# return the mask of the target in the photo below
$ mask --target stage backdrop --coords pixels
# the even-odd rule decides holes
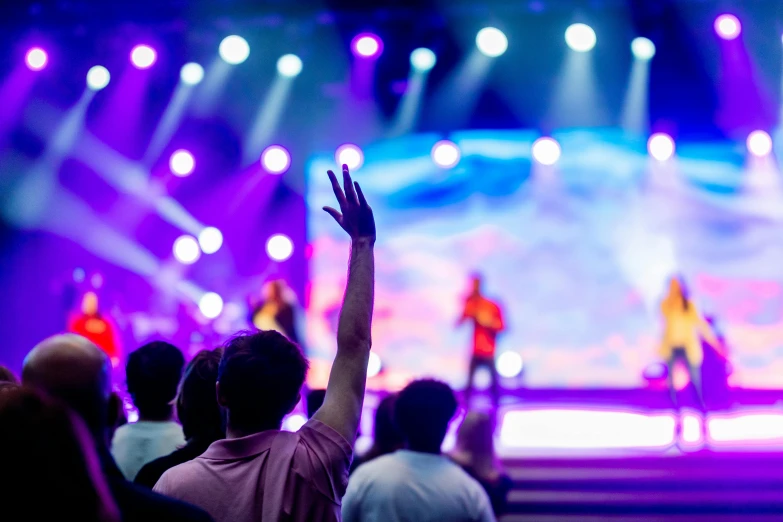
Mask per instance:
[[[503,304],[508,329],[499,342],[499,351],[515,350],[524,358],[524,384],[531,387],[630,387],[643,385],[643,369],[655,360],[660,327],[658,308],[669,275],[681,272],[689,282],[696,301],[706,314],[714,314],[729,341],[733,366],[732,384],[747,387],[783,387],[783,190],[774,160],[746,163],[744,148],[730,143],[678,144],[677,159],[662,164],[648,158],[645,140],[628,137],[618,130],[560,132],[554,136],[562,144],[562,158],[553,168],[531,163],[531,146],[537,134],[523,131],[469,131],[450,136],[462,149],[461,163],[450,171],[438,168],[430,159],[430,149],[441,137],[433,135],[408,136],[367,146],[365,163],[355,174],[375,212],[378,228],[374,347],[385,368],[369,385],[397,387],[413,376],[436,376],[463,387],[469,352],[470,328],[454,328],[472,271],[484,273],[487,295]],[[310,267],[306,342],[313,358],[312,385],[323,384],[334,350],[338,312],[344,286],[349,244],[344,234],[320,208],[334,201],[325,171],[336,166],[331,154],[313,158],[308,167]]]

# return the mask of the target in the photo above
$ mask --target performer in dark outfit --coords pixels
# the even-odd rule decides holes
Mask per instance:
[[[466,404],[469,404],[474,386],[474,378],[476,370],[480,367],[485,367],[490,371],[491,379],[491,392],[493,405],[496,410],[499,404],[499,379],[495,365],[496,336],[505,329],[501,310],[499,305],[483,296],[481,292],[481,276],[474,275],[471,282],[472,290],[465,302],[462,315],[458,323],[460,325],[469,320],[474,325],[473,342],[473,352],[470,363],[469,372],[469,380],[465,395]]]
[[[263,298],[261,302],[251,303],[251,313],[248,321],[259,330],[274,330],[284,335],[291,341],[301,346],[300,338],[297,331],[296,322],[296,312],[294,299],[285,294],[291,294],[291,291],[283,280],[272,280],[265,285],[262,292]]]

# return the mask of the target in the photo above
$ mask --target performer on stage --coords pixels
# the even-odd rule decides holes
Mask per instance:
[[[264,285],[262,292],[262,300],[258,302],[251,302],[251,309],[250,320],[251,324],[260,330],[274,330],[284,335],[291,341],[301,346],[296,323],[296,300],[292,291],[283,280],[273,280]]]
[[[474,325],[473,344],[473,352],[469,369],[469,379],[465,394],[465,400],[468,405],[474,386],[474,378],[476,370],[480,367],[485,367],[490,371],[493,406],[497,409],[499,402],[499,380],[495,364],[496,336],[505,329],[502,314],[499,305],[484,297],[481,292],[481,279],[480,275],[474,275],[471,280],[472,290],[465,302],[463,313],[458,323],[459,326],[468,320]]]
[[[121,349],[112,323],[98,311],[98,296],[93,292],[88,292],[83,295],[81,306],[81,312],[72,316],[68,324],[68,331],[82,336],[90,340],[105,352],[109,357],[113,367],[117,368],[120,363]]]
[[[670,281],[668,294],[661,304],[661,310],[664,321],[664,332],[659,354],[668,364],[668,384],[673,403],[678,408],[677,396],[673,378],[675,364],[679,358],[685,363],[688,369],[691,381],[696,391],[701,408],[706,412],[701,377],[701,368],[704,356],[701,342],[702,338],[720,352],[720,344],[715,334],[710,326],[700,314],[694,303],[689,297],[685,283],[679,277],[673,277]]]

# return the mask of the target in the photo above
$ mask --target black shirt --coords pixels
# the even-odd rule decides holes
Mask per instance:
[[[134,480],[134,484],[146,487],[152,489],[163,474],[169,469],[180,464],[190,461],[201,455],[209,446],[212,442],[203,442],[194,440],[189,442],[183,447],[175,451],[170,454],[156,459],[144,465],[137,474]]]

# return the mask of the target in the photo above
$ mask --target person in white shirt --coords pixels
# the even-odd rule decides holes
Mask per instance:
[[[456,412],[457,402],[453,392],[446,384],[432,380],[419,380],[410,384],[400,392],[395,405],[395,420],[406,441],[406,448],[359,466],[351,477],[342,506],[343,522],[400,522],[405,521],[428,522],[490,522],[496,520],[489,499],[481,485],[450,459],[441,453],[441,447],[450,421]]]
[[[181,425],[173,420],[173,404],[182,374],[184,363],[184,357],[178,348],[166,342],[158,341],[146,344],[130,354],[126,368],[128,390],[139,412],[139,422],[124,425],[117,429],[112,440],[112,454],[118,466],[127,480],[133,480],[140,469],[147,463],[172,452],[185,444],[185,440]]]

